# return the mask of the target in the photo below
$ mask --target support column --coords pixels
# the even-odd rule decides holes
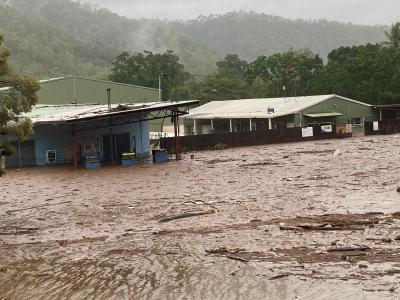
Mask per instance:
[[[197,135],[197,123],[195,118],[193,121],[193,129],[194,135]]]
[[[21,148],[21,143],[19,139],[18,144],[18,154],[19,162],[19,166],[22,167],[22,163]]]
[[[75,126],[72,126],[72,150],[73,160],[73,164],[75,168],[78,168],[77,148],[76,137],[76,131]]]
[[[110,120],[110,126],[109,130],[110,142],[110,149],[111,161],[111,165],[114,166],[114,154],[115,140],[113,139],[113,135],[111,125],[111,118]],[[143,144],[142,147],[143,149]]]
[[[180,160],[181,159],[180,146],[179,127],[179,123],[178,114],[175,112],[173,112],[173,122],[174,128],[175,146],[175,152],[176,160]]]
[[[380,119],[378,120],[382,121],[382,108],[380,108]]]
[[[250,131],[252,131],[252,120],[250,117],[249,121]]]
[[[212,118],[211,121],[211,133],[214,133],[214,123]]]
[[[232,133],[233,132],[233,128],[232,119],[229,119],[230,123],[230,132]]]
[[[162,100],[161,83],[161,75],[159,75],[159,83],[158,92],[159,96],[158,94],[159,98],[160,103]]]
[[[268,129],[271,130],[272,130],[272,120],[270,117],[268,120]]]

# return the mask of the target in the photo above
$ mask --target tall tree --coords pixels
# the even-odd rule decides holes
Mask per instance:
[[[4,174],[4,170],[2,168],[3,155],[10,155],[13,151],[9,139],[17,138],[21,140],[27,138],[32,131],[32,125],[31,120],[20,115],[30,111],[33,105],[35,105],[37,101],[37,97],[36,93],[40,87],[38,82],[32,78],[22,77],[18,77],[10,74],[8,64],[7,62],[10,55],[10,52],[2,46],[3,42],[3,36],[0,34],[0,86],[2,89],[0,92],[0,176]]]
[[[237,54],[227,54],[223,60],[216,63],[217,69],[217,73],[220,75],[233,75],[242,76],[246,73],[248,66],[248,62],[244,60],[241,60]]]
[[[398,22],[394,24],[393,23],[390,30],[389,31],[385,31],[385,34],[388,40],[388,43],[396,47],[396,48],[400,48],[400,22]]]
[[[292,49],[283,53],[279,53],[269,56],[260,56],[249,66],[248,75],[251,78],[261,78],[268,84],[269,90],[269,96],[274,96],[276,97],[285,96],[307,95],[309,91],[309,82],[312,77],[322,69],[323,65],[323,61],[319,56],[314,54],[309,50],[299,50],[297,51]]]
[[[195,81],[191,86],[192,97],[199,100],[203,103],[216,100],[227,100],[260,97],[264,96],[265,92],[261,83],[257,80],[248,80],[246,73],[248,68],[248,64],[247,61],[240,59],[238,55],[234,54],[227,54],[224,59],[216,63],[217,68],[216,72],[200,81]]]
[[[327,94],[333,93],[372,104],[379,103],[386,103],[395,102],[400,100],[400,88],[399,84],[400,78],[400,49],[395,47],[385,47],[379,44],[375,45],[367,44],[367,45],[351,47],[342,47],[332,51],[328,56],[328,62],[322,71],[311,80],[311,92],[315,94]]]
[[[154,88],[158,88],[159,84],[159,77],[161,77],[163,100],[169,100],[174,99],[177,88],[182,85],[190,78],[190,74],[184,70],[184,66],[180,62],[179,56],[174,53],[174,51],[169,50],[163,53],[154,53],[150,51],[145,51],[142,53],[136,53],[122,52],[113,62],[113,66],[111,75],[109,75],[110,80],[117,82],[140,85]]]

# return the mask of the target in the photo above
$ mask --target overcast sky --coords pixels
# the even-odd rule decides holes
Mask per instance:
[[[254,11],[291,18],[316,19],[323,18],[334,20],[359,24],[388,24],[400,20],[400,0],[86,0],[86,1],[98,4],[122,15],[134,18],[190,19],[195,18],[200,15],[205,15],[226,12],[236,10]]]

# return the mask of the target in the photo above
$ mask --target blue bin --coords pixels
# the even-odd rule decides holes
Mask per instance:
[[[101,165],[100,166],[100,161],[89,161],[85,162],[85,165],[86,169],[92,170],[93,169],[99,169]]]
[[[169,160],[167,153],[163,152],[159,152],[154,155],[154,161],[156,164],[161,163],[168,162]]]
[[[133,166],[136,162],[136,160],[132,158],[128,158],[130,159],[122,159],[122,166],[128,167],[129,166]]]
[[[86,169],[90,169],[88,170],[95,169],[99,169],[101,166],[99,156],[96,154],[87,154],[85,158],[85,165]]]

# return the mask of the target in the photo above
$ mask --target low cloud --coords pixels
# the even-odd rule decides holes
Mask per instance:
[[[324,19],[361,24],[389,24],[393,22],[399,21],[400,0],[385,0],[381,1],[371,0],[201,0],[203,1],[195,0],[86,0],[86,1],[99,4],[99,6],[107,8],[121,15],[133,18],[187,19],[194,19],[201,15],[220,14],[235,10],[253,11],[290,18],[317,19],[326,18]]]

